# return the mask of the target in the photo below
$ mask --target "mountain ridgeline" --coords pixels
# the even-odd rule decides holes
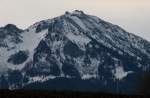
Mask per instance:
[[[142,38],[126,31],[118,26],[105,21],[95,16],[88,15],[81,11],[76,10],[72,12],[66,12],[65,14],[55,18],[41,21],[34,24],[24,30],[19,29],[14,25],[10,24],[4,27],[0,27],[0,88],[13,90],[18,89],[36,89],[61,91],[65,91],[69,90],[74,91],[79,91],[83,92],[87,91],[96,92],[105,92],[119,94],[137,94],[148,93],[150,90],[147,86],[146,90],[145,87],[144,80],[149,81],[145,78],[150,77],[145,73],[149,73],[150,69],[150,43]]]

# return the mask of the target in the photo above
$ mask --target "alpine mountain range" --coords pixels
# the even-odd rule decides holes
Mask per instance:
[[[55,18],[41,21],[34,24],[30,26],[24,30],[17,28],[17,26],[10,24],[0,28],[0,89],[18,90],[19,89],[35,90],[40,89],[44,90],[67,91],[69,90],[74,91],[82,91],[115,93],[128,94],[138,94],[138,86],[140,81],[140,76],[150,71],[150,42],[140,37],[126,31],[118,26],[105,21],[95,16],[90,15],[78,10],[71,12],[66,12],[65,14]]]

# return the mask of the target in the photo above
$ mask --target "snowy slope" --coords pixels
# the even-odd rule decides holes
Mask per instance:
[[[8,66],[6,67],[14,69],[18,68],[22,68],[25,64],[26,62],[31,59],[31,61],[33,56],[34,50],[38,45],[39,43],[44,37],[47,32],[47,30],[44,30],[39,33],[35,33],[35,29],[30,29],[27,33],[27,31],[22,32],[22,34],[20,34],[22,42],[17,44],[14,44],[10,42],[9,41],[7,45],[11,48],[12,46],[13,48],[9,50],[7,49],[9,48],[0,48],[1,49],[0,53],[1,51],[1,59],[0,59],[2,63],[1,64],[1,65],[5,64],[5,66]],[[14,54],[19,51],[22,51],[20,50],[27,51],[29,52],[29,56],[28,60],[22,64],[16,66],[12,64],[7,62],[8,58],[13,54]],[[3,40],[10,40],[7,38],[5,39]]]

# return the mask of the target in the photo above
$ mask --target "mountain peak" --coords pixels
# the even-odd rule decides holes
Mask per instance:
[[[85,13],[83,11],[79,10],[73,10],[75,11],[71,12],[66,11],[65,14],[72,14],[83,15]]]
[[[6,24],[8,25],[4,26],[4,29],[8,30],[12,32],[14,31],[17,32],[15,31],[19,32],[22,32],[24,30],[19,29],[16,25],[12,24]]]
[[[74,9],[73,14],[84,14],[84,12],[80,10],[75,10]]]
[[[8,29],[17,28],[17,26],[13,24],[8,24],[3,28]]]

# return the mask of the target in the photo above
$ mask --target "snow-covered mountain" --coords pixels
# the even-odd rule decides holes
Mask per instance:
[[[150,43],[142,38],[128,32],[118,26],[105,21],[95,16],[88,15],[81,11],[76,10],[73,12],[67,12],[63,15],[55,18],[41,21],[36,23],[32,25],[28,28],[24,30],[19,29],[15,26],[10,24],[4,27],[0,28],[0,72],[1,76],[0,81],[0,88],[19,89],[21,88],[26,89],[38,89],[61,90],[93,91],[111,92],[118,93],[137,93],[136,90],[136,80],[138,80],[139,76],[146,72],[149,72],[150,68]]]

